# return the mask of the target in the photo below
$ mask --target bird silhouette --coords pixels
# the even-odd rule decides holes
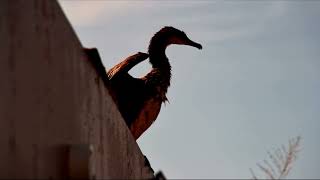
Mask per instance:
[[[156,119],[160,111],[162,103],[167,101],[166,93],[169,86],[170,86],[171,74],[171,67],[168,59],[165,53],[167,47],[172,44],[187,45],[202,49],[202,45],[189,39],[184,32],[173,27],[166,26],[159,31],[151,38],[148,50],[148,54],[140,52],[127,58],[109,70],[107,74],[109,81],[109,91],[118,108],[133,136],[136,140],[147,130]],[[127,72],[132,68],[139,63],[149,58],[152,67],[151,71],[141,78],[133,77]]]

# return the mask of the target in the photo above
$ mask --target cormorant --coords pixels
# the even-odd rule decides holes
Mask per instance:
[[[147,130],[155,120],[160,112],[161,104],[167,101],[166,93],[169,86],[170,86],[171,72],[171,67],[168,59],[165,53],[166,48],[170,45],[173,44],[187,45],[202,49],[201,45],[189,39],[185,33],[173,27],[166,26],[159,31],[151,38],[148,50],[148,54],[140,52],[127,58],[109,70],[107,73],[109,80],[109,91],[126,123],[135,139],[139,138],[143,132]],[[141,78],[135,78],[129,75],[128,71],[137,64],[147,59],[149,57],[150,65],[152,65],[152,69],[148,74]]]

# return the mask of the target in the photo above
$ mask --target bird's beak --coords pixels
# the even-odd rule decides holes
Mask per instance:
[[[186,43],[186,45],[189,45],[195,47],[199,49],[202,49],[202,45],[193,41],[189,39]]]

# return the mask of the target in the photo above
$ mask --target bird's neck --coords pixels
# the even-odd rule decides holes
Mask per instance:
[[[159,75],[160,76],[156,78],[159,79],[159,83],[161,83],[162,88],[165,88],[165,92],[170,85],[171,75],[171,66],[167,57],[165,53],[166,47],[169,45],[164,42],[162,42],[162,38],[160,38],[154,37],[151,41],[149,47],[148,54],[149,52],[149,60],[152,66],[152,71]]]

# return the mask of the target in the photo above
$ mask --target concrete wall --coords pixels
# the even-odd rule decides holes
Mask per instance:
[[[104,84],[85,54],[76,35],[56,1],[32,0],[0,0],[0,7],[0,128],[0,178],[43,178],[80,177],[89,175],[98,179],[115,178],[145,178],[152,177],[152,172],[144,166],[144,161],[142,153],[134,140],[111,99]]]

